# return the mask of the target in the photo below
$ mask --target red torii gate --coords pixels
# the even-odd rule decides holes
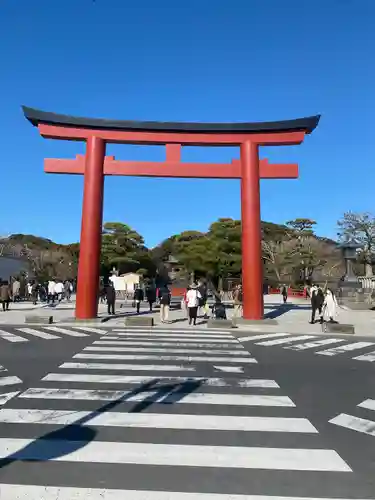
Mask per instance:
[[[76,310],[76,318],[89,319],[97,316],[97,290],[99,274],[103,205],[104,175],[145,176],[199,178],[241,178],[242,261],[243,307],[243,319],[258,320],[263,319],[263,292],[259,178],[298,178],[298,166],[294,164],[271,165],[267,160],[259,160],[259,146],[302,144],[305,134],[312,133],[319,121],[319,116],[276,122],[252,123],[228,123],[224,124],[121,121],[74,117],[23,107],[25,116],[39,131],[43,137],[53,139],[86,141],[86,156],[77,155],[74,160],[45,159],[45,171],[51,173],[84,174],[84,186]],[[159,145],[166,145],[166,162],[120,161],[105,155],[106,143],[117,143]],[[194,146],[240,146],[241,159],[225,164],[191,163],[181,162],[181,145]]]

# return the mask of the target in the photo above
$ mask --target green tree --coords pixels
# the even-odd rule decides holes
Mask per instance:
[[[135,271],[141,267],[145,267],[141,260],[150,260],[147,248],[145,247],[143,237],[129,226],[125,224],[117,222],[108,222],[103,225],[102,242],[102,249],[101,258],[103,266],[109,271],[111,267],[115,266],[120,273],[131,272]]]
[[[286,225],[292,235],[298,238],[302,238],[314,235],[314,231],[313,227],[316,225],[316,221],[306,218],[296,218],[296,219],[288,221]]]
[[[360,258],[365,265],[365,274],[369,277],[373,276],[373,263],[375,251],[375,217],[369,213],[358,213],[348,212],[343,215],[342,219],[338,221],[339,232],[338,234],[340,241],[344,242],[345,241],[352,240],[356,241],[361,249]]]
[[[325,261],[321,253],[321,247],[316,237],[315,236],[313,227],[316,225],[316,221],[306,218],[297,218],[297,219],[286,222],[289,232],[289,238],[293,245],[293,248],[290,257],[294,264],[293,266],[297,279],[301,280],[304,284],[310,280],[315,269],[325,264]]]

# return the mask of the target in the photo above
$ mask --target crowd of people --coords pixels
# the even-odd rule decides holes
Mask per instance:
[[[181,307],[185,310],[190,325],[196,325],[197,319],[200,313],[204,319],[210,318],[210,315],[218,319],[226,319],[226,310],[219,294],[215,296],[214,304],[211,307],[211,312],[207,302],[208,298],[208,289],[207,285],[203,280],[188,286],[181,301]],[[171,291],[166,284],[158,288],[149,283],[144,288],[137,286],[132,295],[132,304],[137,314],[141,314],[141,306],[142,302],[147,301],[149,308],[149,312],[153,312],[154,304],[158,304],[161,323],[170,323],[169,319],[169,315],[171,303]],[[109,315],[115,315],[116,292],[112,281],[108,281],[108,283],[101,288],[100,299],[103,304],[106,301]],[[237,305],[237,310],[240,311],[242,300],[242,290],[239,285],[236,297]]]
[[[53,305],[64,300],[70,302],[72,294],[75,288],[75,282],[53,278],[45,282],[34,280],[26,281],[15,277],[8,281],[0,279],[0,299],[3,311],[8,311],[10,303],[25,300],[31,300],[35,306],[38,301]],[[212,317],[219,319],[226,319],[226,308],[219,293],[214,293],[214,302],[210,309],[208,305],[208,287],[205,281],[201,280],[188,286],[180,304],[186,313],[190,325],[195,325],[199,314],[205,319]],[[149,312],[153,312],[154,303],[158,303],[160,307],[160,323],[169,323],[169,314],[171,302],[171,292],[167,285],[156,288],[153,284],[149,284],[144,287],[139,286],[133,291],[132,304],[137,314],[141,313],[141,303],[147,301],[149,308]],[[326,321],[336,322],[338,305],[336,297],[332,289],[328,288],[323,290],[319,284],[313,284],[307,291],[311,304],[311,316],[310,323],[315,324],[317,314],[319,323]],[[109,315],[115,315],[116,292],[113,281],[109,280],[106,286],[100,286],[99,293],[101,303],[106,301]],[[233,318],[242,317],[242,308],[243,296],[241,283],[233,289]],[[288,299],[288,289],[287,285],[282,285],[279,290],[285,305]]]
[[[44,302],[53,304],[61,302],[64,299],[70,302],[74,287],[73,282],[68,280],[52,279],[45,282],[41,282],[37,280],[22,280],[16,277],[17,278],[11,278],[9,281],[0,279],[0,299],[3,311],[8,311],[11,302],[31,301],[35,306],[38,302]]]

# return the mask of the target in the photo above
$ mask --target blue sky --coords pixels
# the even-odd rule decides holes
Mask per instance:
[[[62,243],[79,240],[83,177],[43,174],[43,157],[71,157],[84,151],[84,144],[44,140],[22,115],[21,104],[67,114],[124,119],[196,121],[261,121],[293,118],[322,113],[320,127],[299,147],[262,148],[261,154],[276,162],[299,162],[300,178],[296,180],[261,181],[262,219],[281,223],[297,217],[308,217],[318,221],[317,232],[331,237],[336,235],[336,223],[344,211],[372,211],[374,207],[375,163],[375,129],[370,127],[375,113],[375,2],[370,0],[208,0],[0,0],[1,115],[0,130],[2,149],[1,168],[2,204],[0,234],[21,232],[41,235]],[[126,222],[144,235],[147,244],[153,246],[170,235],[189,229],[204,230],[219,217],[240,218],[239,181],[194,180],[112,177],[106,179],[104,220]],[[193,161],[227,161],[240,154],[235,148],[189,148],[184,150],[183,159]],[[163,160],[161,147],[111,146],[106,151],[120,159]]]

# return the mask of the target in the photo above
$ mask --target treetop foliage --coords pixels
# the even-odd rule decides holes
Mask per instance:
[[[211,224],[206,232],[187,230],[171,236],[152,249],[146,248],[143,236],[128,225],[118,222],[108,222],[103,225],[101,262],[102,273],[109,272],[114,266],[119,273],[136,272],[147,277],[164,274],[166,261],[179,263],[179,278],[187,278],[193,276],[204,276],[213,282],[227,278],[240,278],[242,261],[241,250],[241,221],[229,218],[221,218]],[[331,239],[317,236],[315,232],[316,221],[306,218],[298,218],[282,224],[261,221],[264,272],[265,278],[270,282],[283,282],[304,283],[318,276],[335,279],[343,275],[344,271],[341,253],[337,243]],[[31,235],[15,234],[0,240],[0,255],[11,254],[29,259],[37,274],[51,274],[55,276],[76,275],[79,252],[79,244],[59,245],[48,239]],[[375,219],[371,214],[347,212],[338,223],[339,231],[339,241],[355,240],[361,248],[359,255],[366,267],[366,273],[370,275],[374,261],[375,245]]]

